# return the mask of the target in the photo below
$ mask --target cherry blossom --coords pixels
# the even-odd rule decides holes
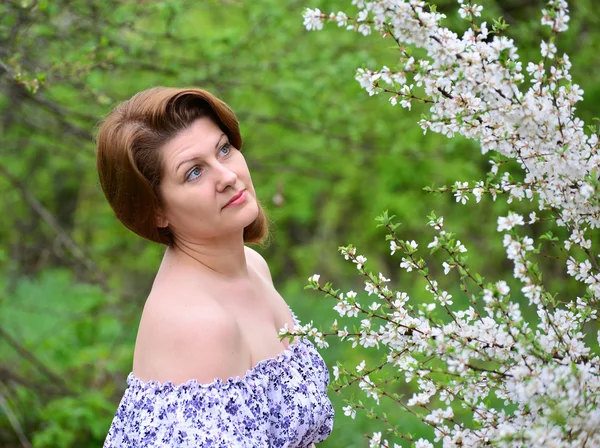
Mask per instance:
[[[597,345],[589,346],[588,333],[597,327],[600,296],[600,268],[590,233],[600,226],[600,203],[596,193],[599,187],[600,151],[597,132],[586,133],[585,123],[573,115],[577,104],[583,99],[583,90],[570,78],[570,57],[558,53],[556,42],[569,23],[568,4],[563,0],[549,0],[541,13],[541,22],[549,32],[540,43],[540,60],[521,62],[514,41],[479,20],[483,7],[468,0],[458,0],[458,14],[471,25],[461,36],[441,24],[444,16],[421,0],[352,0],[357,12],[323,14],[319,9],[308,9],[303,17],[306,29],[319,31],[327,21],[363,35],[378,33],[398,43],[400,52],[398,66],[357,69],[356,79],[369,95],[389,95],[390,104],[410,109],[414,101],[426,101],[430,113],[418,122],[424,132],[431,131],[452,138],[459,135],[477,142],[483,154],[491,159],[487,179],[457,180],[453,186],[430,191],[453,194],[456,202],[465,205],[472,196],[478,204],[486,195],[495,200],[504,198],[511,208],[520,202],[519,210],[497,217],[497,228],[514,278],[486,280],[470,268],[466,255],[467,248],[444,224],[443,217],[428,216],[429,243],[420,246],[414,239],[401,239],[396,222],[385,212],[377,220],[387,229],[390,254],[400,258],[401,275],[419,275],[425,283],[425,294],[414,298],[392,288],[393,282],[386,274],[369,271],[366,257],[351,245],[340,249],[344,259],[354,264],[365,284],[364,292],[340,291],[312,276],[307,287],[321,291],[336,302],[332,305],[347,325],[340,331],[336,319],[330,333],[314,328],[312,322],[292,333],[313,337],[319,346],[326,347],[326,337],[336,337],[354,347],[374,347],[385,354],[383,363],[371,366],[365,361],[346,369],[341,363],[333,368],[334,383],[341,388],[354,383],[375,406],[382,400],[393,400],[401,410],[414,414],[433,429],[433,438],[413,441],[400,420],[393,422],[389,435],[399,437],[393,445],[377,431],[369,435],[369,446],[401,447],[409,439],[416,448],[440,446],[557,447],[600,446],[600,358]],[[556,246],[562,255],[556,262],[581,288],[575,297],[561,297],[549,290],[536,258],[547,245]],[[541,235],[530,228],[543,219],[568,230],[568,238],[561,241],[551,233]],[[413,391],[403,398],[387,392],[394,382],[409,383]],[[344,415],[355,418],[357,410],[373,413],[357,401],[343,407]],[[404,51],[408,46],[422,50],[420,60]],[[493,399],[501,399],[506,407],[497,410],[489,406]],[[506,168],[508,160],[522,169],[518,176]],[[458,307],[457,295],[462,292],[469,302]],[[600,331],[593,335],[600,346]],[[455,282],[453,289],[441,282]]]

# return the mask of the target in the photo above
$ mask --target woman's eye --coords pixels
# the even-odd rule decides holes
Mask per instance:
[[[201,169],[197,167],[194,167],[188,174],[186,180],[194,180],[201,176]]]
[[[230,148],[230,143],[227,143],[221,147],[220,150],[221,154],[223,155],[227,155],[229,154],[231,149]]]

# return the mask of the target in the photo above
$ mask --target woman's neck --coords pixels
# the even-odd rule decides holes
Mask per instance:
[[[187,243],[178,242],[173,246],[168,248],[162,261],[168,264],[186,265],[204,272],[209,271],[219,277],[226,279],[242,279],[248,277],[248,268],[246,263],[245,248],[242,239],[213,241],[209,243]]]

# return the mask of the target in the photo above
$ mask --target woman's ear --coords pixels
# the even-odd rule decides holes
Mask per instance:
[[[156,219],[156,223],[157,227],[161,228],[165,228],[168,227],[169,223],[162,210],[158,210],[157,212]]]

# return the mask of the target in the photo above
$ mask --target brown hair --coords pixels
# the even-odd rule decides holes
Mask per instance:
[[[156,219],[160,204],[159,186],[162,167],[160,148],[199,118],[208,117],[214,121],[227,136],[234,147],[241,150],[242,140],[237,119],[228,105],[203,89],[191,88],[184,89],[161,87],[155,87],[138,93],[128,100],[118,105],[101,123],[97,136],[97,168],[102,189],[117,218],[133,232],[149,240],[170,246],[174,245],[174,236],[169,228],[158,228]],[[261,244],[268,235],[268,220],[259,203],[259,214],[255,221],[245,228],[243,234],[245,243]]]

